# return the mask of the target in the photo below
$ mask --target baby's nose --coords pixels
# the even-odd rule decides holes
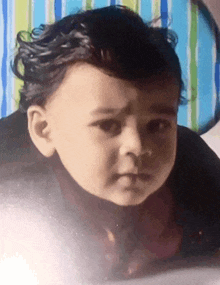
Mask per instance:
[[[138,157],[144,154],[146,150],[146,146],[145,137],[142,131],[141,133],[136,126],[132,126],[134,127],[126,127],[121,137],[122,141],[121,139],[120,155],[124,156],[125,155],[131,154],[136,156],[137,157]]]

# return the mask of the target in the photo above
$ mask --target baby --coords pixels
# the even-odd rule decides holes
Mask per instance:
[[[29,132],[32,140],[40,152],[47,157],[51,157],[56,151],[65,168],[80,186],[90,193],[119,205],[134,205],[139,204],[164,185],[174,165],[176,152],[177,122],[177,114],[182,85],[180,64],[171,44],[167,41],[168,32],[164,29],[147,28],[140,18],[130,11],[124,8],[109,7],[104,9],[86,12],[82,14],[67,17],[53,25],[45,27],[38,37],[27,43],[18,38],[20,45],[19,52],[15,60],[15,72],[19,73],[17,64],[20,60],[24,65],[25,72],[22,78],[25,84],[21,93],[21,105],[27,112]]]
[[[201,236],[206,229],[203,219],[197,214],[205,212],[206,199],[197,198],[198,208],[193,204],[198,180],[188,174],[199,166],[206,151],[216,165],[215,172],[219,173],[219,160],[194,132],[177,126],[177,114],[183,88],[180,63],[174,50],[176,39],[175,33],[163,28],[154,28],[144,23],[138,15],[123,6],[111,6],[105,8],[87,11],[68,16],[53,24],[42,26],[31,34],[31,41],[26,41],[19,32],[17,39],[19,46],[13,67],[14,73],[25,82],[21,91],[20,109],[10,117],[2,121],[1,129],[7,129],[5,125],[17,131],[16,138],[16,146],[11,146],[14,158],[2,168],[1,173],[11,173],[20,179],[15,191],[20,193],[17,187],[27,188],[32,185],[34,194],[48,205],[49,210],[54,204],[54,192],[59,193],[59,201],[63,201],[63,209],[59,217],[61,226],[66,216],[70,223],[65,228],[64,244],[72,254],[72,241],[81,249],[77,265],[81,274],[90,281],[131,278],[146,275],[146,268],[151,262],[176,257],[204,254],[214,255],[220,245],[215,237],[219,232],[219,227],[211,236],[217,242],[197,242],[197,235]],[[202,166],[198,174],[204,190],[210,177],[207,169]],[[199,158],[195,165],[190,162],[194,153]],[[219,190],[219,181],[214,179],[212,187]],[[67,270],[76,274],[70,264]],[[24,68],[24,73],[20,72],[20,62]],[[201,146],[204,151],[193,152]],[[11,136],[3,131],[4,136]]]

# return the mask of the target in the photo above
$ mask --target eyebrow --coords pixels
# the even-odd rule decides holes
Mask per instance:
[[[127,109],[130,109],[130,106],[128,105],[123,108],[106,108],[100,107],[102,108],[98,108],[90,113],[93,115],[100,114],[118,114],[123,113],[130,110]]]
[[[154,114],[173,116],[173,117],[177,116],[177,111],[174,107],[170,106],[167,106],[163,104],[153,104],[149,109],[150,113],[156,113]],[[129,105],[125,107],[120,109],[121,108],[104,108],[102,107],[95,110],[91,112],[92,115],[101,114],[120,114],[125,112],[129,113],[130,109],[130,107]]]
[[[177,111],[175,107],[171,106],[167,106],[163,104],[155,104],[151,106],[149,110],[150,110],[150,112],[158,114],[162,114],[172,116],[177,116]]]

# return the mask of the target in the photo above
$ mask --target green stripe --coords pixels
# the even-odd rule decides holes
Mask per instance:
[[[198,131],[197,111],[198,113],[197,106],[198,89],[197,84],[198,86],[197,77],[197,64],[196,60],[197,50],[197,30],[198,12],[197,7],[193,2],[191,5],[191,15],[190,36],[190,52],[191,56],[190,57],[190,72],[191,92],[191,127],[194,131]]]
[[[92,0],[86,0],[86,10],[90,10],[93,9]]]
[[[32,22],[32,0],[29,0],[28,3],[28,31],[31,32],[33,27]]]

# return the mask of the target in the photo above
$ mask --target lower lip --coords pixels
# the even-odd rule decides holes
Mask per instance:
[[[136,181],[134,180],[136,180],[135,177],[129,176],[130,175],[125,175],[118,178],[118,180],[119,184],[123,187],[130,187],[133,183],[134,185]]]
[[[145,182],[149,181],[151,178],[151,176],[149,175],[122,175],[124,176],[120,176],[118,179],[119,184],[124,187],[130,187],[136,185],[138,181]]]

